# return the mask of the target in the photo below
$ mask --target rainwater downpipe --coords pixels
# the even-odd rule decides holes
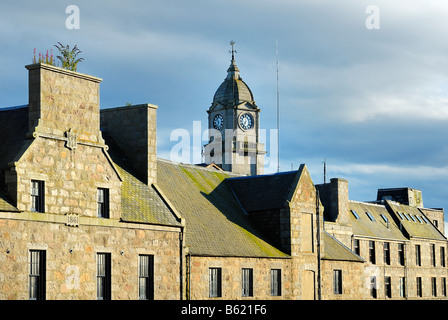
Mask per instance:
[[[188,280],[187,278],[188,282],[187,300],[191,300],[191,254],[192,253],[188,252],[188,275],[187,273]]]
[[[183,243],[184,233],[184,229],[182,226],[181,231],[179,234],[179,247],[180,263],[179,267],[180,293],[180,300],[183,300]]]

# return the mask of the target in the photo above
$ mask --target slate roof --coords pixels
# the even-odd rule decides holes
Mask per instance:
[[[16,207],[12,205],[8,199],[8,198],[5,193],[0,192],[0,212],[19,212],[19,211]]]
[[[400,240],[406,240],[412,237],[417,237],[438,240],[447,240],[440,232],[426,217],[422,211],[415,207],[387,200],[382,204],[376,204],[361,202],[349,201],[349,209],[355,211],[359,217],[358,220],[352,212],[348,212],[350,217],[354,234],[362,236],[391,239]],[[369,212],[375,221],[371,220],[365,212]],[[381,215],[385,216],[390,224],[386,223]],[[427,223],[422,217],[426,218]]]
[[[278,209],[284,207],[286,199],[290,192],[292,187],[295,186],[294,181],[299,173],[296,171],[291,171],[274,174],[254,176],[236,177],[227,179],[227,181],[239,200],[246,212],[253,212],[274,209]]]
[[[349,216],[353,232],[354,235],[398,240],[406,240],[406,238],[387,209],[384,205],[373,204],[364,202],[349,201]],[[358,220],[351,211],[351,210],[355,211],[359,217]],[[369,217],[366,212],[370,213],[374,220],[373,222]],[[381,215],[384,215],[387,219],[389,223],[385,222]]]
[[[395,215],[398,221],[402,226],[406,233],[411,237],[415,237],[431,239],[438,240],[447,240],[442,234],[431,222],[425,215],[422,211],[415,207],[410,206],[391,201],[386,201],[387,205]],[[397,213],[401,213],[401,216]]]
[[[26,135],[28,131],[28,106],[21,106],[10,108],[0,109],[0,171],[6,169],[9,162],[12,162],[26,142]]]
[[[121,190],[122,194],[122,207],[121,220],[127,222],[147,223],[152,224],[174,226],[181,226],[180,220],[165,202],[153,186],[149,186],[135,178],[135,177],[122,168],[116,165],[116,167],[123,181]]]
[[[193,255],[213,256],[262,257],[287,258],[289,256],[268,243],[253,225],[237,200],[225,179],[234,176],[227,172],[214,170],[192,165],[174,163],[166,160],[159,159],[157,164],[158,168],[158,185],[163,192],[185,220],[185,238],[186,244]]]
[[[127,222],[145,223],[161,225],[178,226],[182,225],[180,219],[163,199],[154,186],[149,186],[136,178],[135,169],[130,161],[125,156],[121,149],[107,132],[102,132],[102,135],[109,148],[108,152],[122,180],[122,185],[121,189],[122,197],[121,220]]]
[[[327,260],[351,261],[358,262],[364,262],[364,259],[363,259],[348,248],[335,238],[329,234],[325,230],[323,233],[323,239],[324,244],[323,249],[324,247],[322,259]]]

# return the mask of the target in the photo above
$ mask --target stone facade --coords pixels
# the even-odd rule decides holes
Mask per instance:
[[[0,300],[29,300],[29,272],[30,250],[42,250],[46,252],[46,300],[93,300],[97,298],[97,253],[111,253],[112,273],[111,299],[122,300],[139,300],[138,274],[139,266],[139,255],[154,255],[154,299],[179,299],[180,280],[179,275],[179,234],[166,228],[121,223],[116,220],[107,220],[95,218],[80,217],[79,227],[67,226],[67,218],[63,215],[24,212],[11,214],[0,213],[1,246],[0,261]]]
[[[276,300],[289,299],[293,299],[292,275],[291,270],[291,261],[288,259],[266,259],[242,257],[208,257],[192,256],[188,255],[186,261],[187,274],[186,293],[186,298],[193,300],[211,299],[238,300],[271,299]],[[210,268],[220,268],[222,280],[221,291],[221,296],[217,297],[210,297],[210,281],[209,276],[210,272]],[[253,294],[250,296],[242,296],[242,268],[253,269]],[[271,295],[271,276],[270,271],[273,269],[280,270],[282,287],[281,295],[275,296]]]
[[[25,66],[29,72],[29,106],[0,112],[0,294],[0,299],[30,299],[31,289],[39,287],[41,299],[97,299],[101,288],[108,287],[110,299],[140,299],[141,287],[149,288],[153,299],[209,299],[214,300],[305,299],[447,299],[447,240],[444,234],[444,213],[442,209],[424,209],[421,191],[409,188],[381,189],[375,202],[358,202],[349,200],[348,180],[334,178],[329,184],[314,185],[305,164],[293,172],[264,175],[245,166],[247,176],[224,171],[219,168],[179,164],[158,160],[156,152],[156,106],[149,104],[99,110],[99,85],[101,79],[42,64]],[[239,104],[232,126],[236,127],[239,112],[250,112]],[[14,137],[8,135],[7,125],[17,126]],[[239,135],[235,145],[245,140]],[[39,260],[32,255],[40,253]]]
[[[363,263],[340,260],[322,260],[322,273],[321,300],[354,300],[365,299],[368,295],[368,286],[367,286],[364,274],[364,267]],[[335,271],[340,270],[342,275],[342,293],[335,293],[334,286]]]
[[[11,143],[5,143],[12,150],[20,150],[2,171],[0,189],[6,193],[15,211],[11,212],[0,210],[0,299],[29,299],[34,275],[30,265],[33,261],[31,255],[36,250],[42,253],[39,264],[40,279],[44,279],[38,299],[97,299],[99,280],[98,254],[109,254],[110,274],[104,275],[108,293],[105,299],[139,299],[139,259],[142,255],[151,257],[149,298],[160,299],[179,299],[181,295],[181,280],[182,224],[176,222],[175,213],[164,207],[173,223],[157,223],[149,216],[146,224],[142,217],[133,222],[131,214],[124,215],[123,204],[128,193],[136,190],[121,191],[124,187],[123,178],[111,157],[100,130],[99,85],[101,79],[43,64],[25,66],[29,71],[29,81],[28,130],[22,141],[15,137],[2,136],[3,139],[16,139],[20,147],[14,149]],[[155,116],[150,113],[155,108],[149,108],[150,123],[155,133]],[[100,201],[98,189],[108,190]],[[33,182],[39,182],[39,191],[35,194]],[[155,158],[155,145],[152,141],[150,152]],[[99,202],[107,214],[100,215]],[[140,215],[153,213],[136,212]],[[145,182],[151,184],[151,180],[147,178]]]
[[[326,215],[325,230],[338,239],[341,243],[361,257],[364,261],[359,269],[359,263],[347,263],[345,267],[341,269],[344,274],[351,274],[357,277],[343,276],[343,293],[335,295],[328,291],[328,296],[332,299],[344,298],[347,290],[358,289],[357,296],[366,299],[447,299],[447,241],[441,229],[437,225],[437,221],[443,221],[443,210],[437,209],[427,209],[420,207],[423,202],[420,190],[407,188],[391,189],[381,189],[378,193],[382,199],[369,203],[352,201],[348,200],[348,185],[344,188],[336,188],[337,179],[331,179],[331,183],[317,186],[327,210]],[[333,206],[329,199],[337,199],[332,203],[339,202],[339,206],[346,207],[344,211],[332,210]],[[402,203],[384,200],[390,193],[396,200],[399,195]],[[324,266],[330,270],[329,262],[325,261]],[[419,199],[419,201],[409,201],[408,196],[412,199]],[[331,272],[326,270],[330,277]],[[360,270],[355,271],[354,266]],[[345,215],[341,220],[340,215]]]

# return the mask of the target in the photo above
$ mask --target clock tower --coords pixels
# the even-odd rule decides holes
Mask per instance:
[[[214,163],[226,171],[242,174],[251,175],[263,174],[264,168],[264,144],[259,143],[260,116],[260,110],[255,103],[253,95],[250,89],[242,79],[234,57],[235,51],[233,47],[235,43],[232,40],[231,44],[232,48],[231,52],[232,56],[230,67],[227,70],[227,76],[217,90],[214,96],[212,104],[207,111],[208,115],[209,143],[204,146],[204,152],[205,162],[208,164]]]

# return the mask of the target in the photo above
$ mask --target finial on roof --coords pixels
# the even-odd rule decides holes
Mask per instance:
[[[230,43],[231,47],[232,45],[232,50],[228,52],[231,52],[232,56],[232,62],[234,59],[234,53],[238,52],[235,50],[234,49],[235,41],[231,40]]]
[[[227,78],[230,79],[240,80],[241,79],[239,75],[239,70],[236,64],[234,57],[234,53],[238,52],[235,50],[234,49],[235,41],[231,40],[233,41],[230,41],[230,45],[232,46],[232,50],[230,52],[230,50],[228,51],[232,54],[232,58],[230,66],[227,70],[228,73]]]

